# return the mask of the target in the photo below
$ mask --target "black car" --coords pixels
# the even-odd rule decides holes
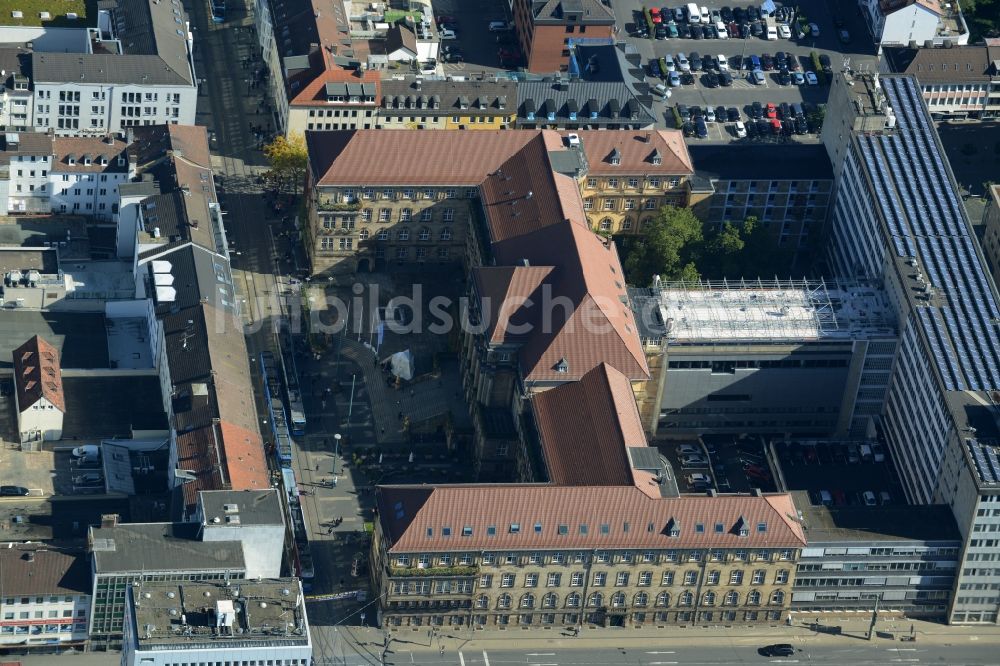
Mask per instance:
[[[694,105],[690,107],[690,111],[692,118],[703,117],[704,113],[700,106]]]
[[[711,73],[707,73],[702,76],[702,83],[708,88],[717,88],[719,85],[719,78],[717,74]]]
[[[763,647],[760,651],[763,655],[772,657],[777,656],[790,656],[794,655],[795,651],[794,647],[790,644],[774,644]]]
[[[757,130],[757,134],[762,137],[765,137],[773,133],[772,132],[770,121],[766,119],[761,118],[754,121]]]
[[[691,111],[686,105],[677,103],[676,109],[682,120],[688,120],[691,116]]]
[[[724,70],[719,73],[720,83],[722,86],[727,87],[732,86],[733,78],[730,72],[726,70]]]
[[[824,72],[828,73],[832,73],[832,68],[831,61],[829,56],[825,54],[820,54],[819,57],[820,64]]]
[[[690,26],[686,23],[680,23],[676,26],[678,27],[679,38],[683,39],[687,39],[691,37],[691,30]]]
[[[797,71],[801,68],[797,58],[794,54],[788,54],[787,63],[788,69],[792,72]]]
[[[726,111],[726,116],[729,122],[735,122],[740,120],[740,114],[739,110],[735,107],[729,107]]]
[[[700,54],[697,52],[691,52],[688,57],[689,62],[690,66],[690,71],[694,72],[698,71],[702,69],[702,64]]]
[[[766,71],[774,70],[774,60],[770,54],[765,53],[761,55],[760,60],[762,65],[762,69]]]
[[[715,108],[715,115],[717,122],[724,122],[727,117],[727,111],[725,107],[720,105]]]
[[[795,115],[792,113],[791,106],[786,102],[782,102],[779,107],[780,113],[780,117],[783,119],[790,119]]]
[[[695,127],[696,135],[700,138],[706,138],[708,135],[707,124],[703,117],[700,116],[695,119]]]
[[[799,117],[795,119],[795,125],[796,133],[801,134],[806,134],[808,131],[808,123],[803,117]]]
[[[777,51],[775,55],[775,59],[776,65],[778,69],[787,69],[787,54],[781,51]]]
[[[762,106],[760,102],[754,101],[751,106],[749,113],[750,117],[754,119],[761,119],[763,116],[763,110]]]
[[[756,138],[758,135],[756,124],[754,121],[747,121],[744,125],[747,132],[747,137],[751,139]]]
[[[682,126],[682,131],[686,137],[694,136],[695,130],[694,123],[690,121],[685,121]]]
[[[717,37],[717,33],[715,31],[714,26],[704,25],[702,27],[703,38],[708,39],[713,39]]]
[[[754,36],[758,37],[762,35],[763,31],[763,24],[759,21],[755,20],[750,22],[750,26],[751,32]]]
[[[699,25],[690,25],[690,38],[697,40],[703,39],[703,33]]]
[[[747,18],[747,12],[741,7],[735,7],[733,11],[734,20],[741,23],[746,22]]]
[[[683,72],[680,77],[682,85],[694,85],[695,81],[694,75],[689,72]]]
[[[790,85],[791,81],[791,77],[787,69],[782,69],[777,75],[778,80],[781,86],[786,86]]]
[[[733,20],[733,14],[732,10],[728,7],[723,7],[721,10],[721,17],[724,22],[728,23]]]
[[[29,491],[26,487],[6,485],[0,487],[0,496],[25,496],[29,495]]]

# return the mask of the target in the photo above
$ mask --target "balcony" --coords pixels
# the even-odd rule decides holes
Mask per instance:
[[[329,211],[342,212],[357,212],[361,210],[361,203],[359,202],[344,203],[332,202],[317,202],[316,206],[317,210],[329,212]]]
[[[389,570],[390,577],[454,577],[463,576],[467,577],[476,575],[478,571],[477,567],[469,566],[456,566],[452,567],[427,567],[423,568],[415,567],[391,567]]]

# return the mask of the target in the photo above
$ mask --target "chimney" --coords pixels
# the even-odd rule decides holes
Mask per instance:
[[[117,527],[119,519],[119,514],[101,514],[101,528],[110,528]]]

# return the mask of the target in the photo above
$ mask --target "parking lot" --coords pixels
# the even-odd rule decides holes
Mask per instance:
[[[774,441],[771,446],[775,460],[780,466],[787,490],[807,490],[811,503],[841,506],[855,506],[905,503],[904,495],[888,453],[883,447],[870,444],[817,441],[790,441]]]
[[[490,32],[488,27],[490,20],[511,20],[509,6],[498,0],[434,0],[433,4],[435,16],[454,19],[448,24],[455,28],[456,39],[442,41],[442,46],[450,46],[459,48],[463,57],[463,62],[442,62],[440,66],[445,75],[468,76],[481,72],[488,73],[516,66],[512,61],[501,63],[499,56],[499,49],[517,50],[515,33],[511,31],[499,32]]]
[[[724,55],[729,63],[733,81],[730,87],[706,87],[703,75],[694,76],[694,82],[672,88],[669,99],[654,101],[654,107],[662,116],[667,127],[674,127],[672,112],[668,108],[679,103],[689,106],[735,106],[743,110],[753,102],[824,104],[829,94],[828,85],[780,85],[776,70],[765,71],[765,83],[756,86],[747,79],[749,72],[738,67],[751,55],[761,56],[782,51],[795,58],[803,72],[814,69],[810,55],[813,51],[828,57],[835,72],[845,65],[855,69],[874,69],[877,61],[874,47],[854,3],[849,0],[804,0],[796,4],[801,14],[820,28],[819,38],[765,40],[751,36],[745,39],[655,39],[626,36],[635,24],[634,13],[643,9],[643,0],[613,0],[612,4],[623,36],[641,55],[650,85],[666,82],[649,75],[648,63],[652,60],[677,54]],[[708,136],[700,141],[727,141],[736,138],[724,128],[711,128]],[[840,43],[834,21],[835,14],[852,38],[848,44]],[[796,136],[796,140],[817,141],[816,135]],[[733,5],[707,4],[709,10]],[[675,3],[666,7],[679,6]]]
[[[756,436],[743,438],[724,435],[706,435],[701,438],[662,441],[653,443],[674,469],[680,491],[684,493],[701,493],[713,488],[722,493],[746,493],[757,487],[767,493],[775,490],[774,482],[764,452],[764,441]]]

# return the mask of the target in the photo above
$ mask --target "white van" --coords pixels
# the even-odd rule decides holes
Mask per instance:
[[[725,23],[718,21],[715,26],[717,34],[719,39],[728,39],[729,36],[727,30]]]
[[[701,22],[701,15],[700,11],[698,7],[695,3],[688,3],[687,6],[688,21],[692,24],[697,24]]]
[[[706,6],[701,6],[700,11],[701,18],[701,22],[705,24],[711,24],[711,15],[709,11]]]

